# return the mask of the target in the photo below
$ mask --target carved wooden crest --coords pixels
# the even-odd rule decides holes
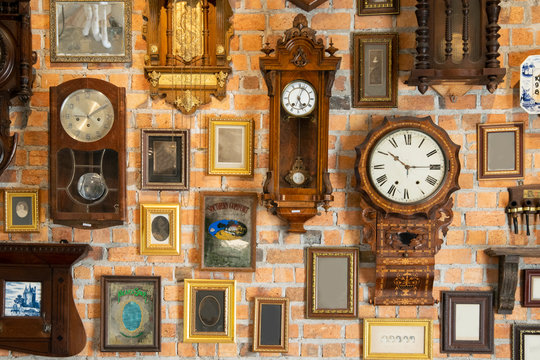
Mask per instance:
[[[231,59],[229,55],[229,40],[233,33],[232,26],[229,19],[232,15],[232,10],[228,0],[149,0],[146,19],[145,35],[148,50],[145,59],[145,75],[151,85],[150,94],[152,98],[163,97],[183,113],[190,114],[196,111],[200,106],[210,102],[210,94],[221,100],[225,97],[226,83],[231,70],[229,63]]]

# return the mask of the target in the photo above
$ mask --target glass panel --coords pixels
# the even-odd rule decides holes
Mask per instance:
[[[344,257],[327,257],[317,256],[316,281],[316,304],[318,309],[348,309],[348,258]]]
[[[487,135],[487,153],[487,171],[495,171],[514,170],[516,169],[515,138],[515,134],[512,130],[507,132],[489,132]]]
[[[480,340],[480,304],[455,304],[455,340],[462,341],[476,341]]]

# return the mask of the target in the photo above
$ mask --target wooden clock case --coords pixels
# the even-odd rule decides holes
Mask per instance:
[[[6,169],[14,157],[17,145],[18,134],[10,135],[9,105],[12,98],[17,97],[24,103],[28,102],[32,93],[31,88],[33,79],[32,66],[36,61],[36,53],[31,50],[30,0],[10,0],[2,2],[0,9],[0,174]]]
[[[328,144],[329,102],[336,70],[339,66],[341,59],[333,55],[338,50],[332,46],[325,49],[321,39],[315,40],[315,31],[308,27],[306,17],[300,14],[295,17],[292,28],[286,30],[284,38],[278,40],[274,56],[269,55],[275,51],[267,46],[261,50],[267,54],[259,59],[260,68],[264,76],[270,99],[270,163],[263,189],[263,200],[266,207],[276,215],[290,224],[289,232],[305,232],[303,223],[317,214],[317,206],[322,205],[326,210],[333,199],[332,190],[328,172]],[[282,106],[281,95],[285,86],[294,80],[302,80],[311,84],[316,92],[316,106],[309,116],[295,118],[286,113]],[[304,186],[293,186],[285,179],[295,164],[300,153],[303,163],[312,180]],[[331,56],[324,56],[327,51]]]
[[[57,224],[87,229],[100,228],[118,225],[122,225],[125,219],[126,175],[125,89],[102,80],[89,78],[81,78],[68,81],[57,86],[50,88],[50,169],[50,187],[49,198],[51,209],[51,219]],[[114,111],[114,123],[109,132],[102,138],[93,142],[83,142],[73,139],[63,128],[60,121],[61,105],[68,95],[79,89],[95,89],[100,91],[111,101]],[[107,185],[107,193],[95,201],[87,201],[77,193],[77,182],[81,175],[90,172],[95,172],[102,175]]]
[[[84,244],[41,244],[19,243],[1,243],[0,248],[0,293],[2,297],[0,304],[0,348],[45,356],[64,357],[76,355],[83,349],[86,343],[86,333],[73,299],[72,286],[71,266],[79,260],[85,257],[91,246]],[[28,282],[41,284],[40,316],[21,316],[18,312],[8,311],[5,307],[6,287],[7,282]]]
[[[357,156],[355,165],[356,187],[361,196],[362,218],[364,225],[364,237],[371,245],[376,257],[376,286],[374,296],[374,305],[430,305],[434,303],[432,292],[434,277],[435,255],[439,250],[443,242],[440,232],[445,236],[453,217],[452,207],[453,199],[449,196],[459,188],[458,181],[460,166],[458,155],[460,147],[452,142],[447,133],[441,128],[433,123],[430,117],[420,119],[412,117],[386,118],[381,125],[373,129],[362,144],[356,147]],[[370,152],[379,139],[390,132],[402,128],[417,129],[431,136],[441,147],[447,163],[447,173],[439,189],[432,196],[421,202],[409,204],[400,204],[390,201],[378,193],[371,182],[367,171]]]

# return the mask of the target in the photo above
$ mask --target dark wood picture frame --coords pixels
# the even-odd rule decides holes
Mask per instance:
[[[100,350],[104,352],[129,351],[157,351],[161,351],[161,276],[111,276],[101,276],[101,335]],[[126,324],[122,317],[130,308],[141,316],[138,322]]]
[[[529,340],[532,340],[532,336],[536,338],[536,349],[540,344],[540,325],[518,324],[513,324],[512,341],[512,360],[537,360],[537,352],[531,356],[527,356],[528,354],[527,342],[525,336],[529,337]]]
[[[307,318],[356,318],[358,311],[358,263],[359,249],[350,247],[311,247],[307,249],[307,275],[306,298],[307,299],[306,314]],[[341,302],[341,306],[326,305],[334,301]],[[339,295],[345,295],[340,300]],[[345,262],[340,265],[338,261]]]
[[[358,15],[386,15],[390,14],[392,15],[400,13],[400,0],[358,0],[357,5]]]
[[[352,84],[353,89],[352,106],[359,108],[367,107],[371,108],[376,107],[397,107],[398,96],[397,92],[398,72],[398,33],[356,33],[352,35],[353,51],[353,61]]]
[[[441,352],[446,353],[487,353],[492,354],[494,351],[494,314],[493,305],[494,295],[492,291],[441,291],[442,305],[442,317],[443,321],[442,328]],[[471,334],[456,334],[461,330],[472,330]],[[474,319],[474,315],[478,315],[478,319],[477,324]],[[478,329],[478,332],[473,331],[476,325]]]
[[[483,124],[477,124],[478,150],[478,180],[501,179],[519,179],[524,177],[524,124],[517,122],[515,123]],[[494,147],[490,146],[490,141],[497,145]],[[508,159],[509,154],[514,156]]]
[[[253,336],[253,352],[288,352],[288,338],[289,316],[289,298],[277,298],[255,297],[254,315]]]
[[[524,269],[524,281],[523,292],[524,290],[522,305],[524,307],[540,307],[540,269]],[[535,284],[535,279],[538,279],[538,283]],[[537,290],[534,288],[537,287]]]
[[[202,228],[200,232],[200,248],[201,256],[200,260],[201,270],[220,271],[256,271],[256,215],[258,203],[258,194],[253,192],[200,192],[200,216]]]
[[[189,190],[190,160],[190,131],[187,129],[141,129],[141,177],[142,181],[141,186],[141,190],[173,190],[178,191]]]

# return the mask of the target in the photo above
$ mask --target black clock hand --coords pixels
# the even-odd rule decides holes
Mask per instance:
[[[394,160],[400,163],[405,167],[407,175],[408,175],[409,171],[409,170],[411,167],[411,166],[406,164],[398,158],[400,157],[393,154],[390,152],[387,153],[392,156]]]

